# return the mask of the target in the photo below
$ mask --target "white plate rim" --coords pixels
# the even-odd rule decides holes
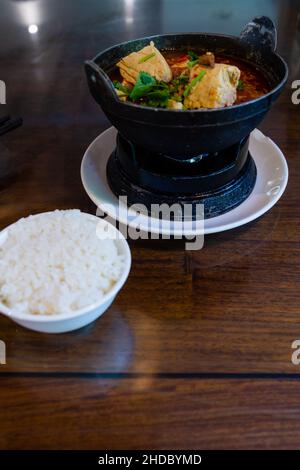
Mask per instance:
[[[182,229],[182,224],[180,223],[180,228],[172,227],[174,228],[153,227],[153,223],[154,219],[144,215],[140,215],[137,222],[133,221],[128,221],[128,218],[119,213],[117,217],[115,211],[110,211],[108,207],[92,193],[89,188],[89,182],[87,181],[85,168],[91,151],[95,146],[99,140],[117,133],[115,128],[111,126],[95,138],[88,147],[85,152],[81,164],[80,173],[83,186],[87,194],[94,204],[105,212],[107,215],[123,224],[136,229],[138,228],[145,232],[149,232],[149,222],[150,220],[151,233],[155,234],[177,236],[191,236],[211,234],[230,230],[249,223],[260,217],[270,210],[278,201],[282,196],[287,186],[289,173],[286,160],[280,148],[268,137],[263,134],[260,130],[256,129],[251,133],[250,144],[251,146],[251,139],[255,139],[258,143],[265,144],[272,146],[282,167],[282,181],[280,184],[280,188],[276,194],[272,195],[268,203],[263,204],[261,208],[234,222],[222,224],[222,217],[227,216],[238,208],[236,208],[219,216],[209,219],[205,222],[203,228],[203,221],[198,221],[198,227],[194,228],[190,228],[192,222],[185,222]],[[256,183],[253,190],[249,196],[242,204],[238,206],[239,211],[243,206],[246,210],[247,203],[255,194]],[[209,223],[210,220],[216,223],[220,221],[219,225],[211,227],[205,227],[205,223]],[[259,156],[252,153],[251,152],[259,171]],[[111,194],[111,204],[115,205],[113,200],[117,197],[109,190]],[[104,165],[107,161],[112,150],[107,153],[106,159],[102,159]]]

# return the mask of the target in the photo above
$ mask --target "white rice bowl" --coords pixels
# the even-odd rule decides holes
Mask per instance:
[[[124,268],[124,255],[120,254],[116,240],[116,230],[104,221],[80,212],[79,210],[57,211],[45,213],[21,219],[3,232],[5,236],[0,238],[0,302],[8,308],[20,313],[47,316],[62,313],[71,313],[89,306],[98,302],[110,291],[123,274]]]

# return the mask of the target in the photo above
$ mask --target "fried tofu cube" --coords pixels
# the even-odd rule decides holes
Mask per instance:
[[[205,71],[205,75],[191,89],[184,102],[184,106],[188,109],[209,108],[221,108],[227,106],[231,106],[236,101],[237,95],[237,88],[241,72],[236,66],[218,63],[220,64],[215,64],[213,68],[206,66],[197,64],[191,69],[190,76],[190,84],[201,72]]]
[[[135,83],[140,72],[142,71],[146,72],[160,81],[169,82],[172,78],[172,72],[167,62],[161,53],[155,46],[152,40],[149,45],[137,52],[134,52],[123,58],[117,63],[121,74],[124,79],[133,84]]]

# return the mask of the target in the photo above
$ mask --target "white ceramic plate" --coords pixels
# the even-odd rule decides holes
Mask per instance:
[[[284,155],[274,142],[257,129],[253,131],[250,137],[250,151],[257,167],[257,178],[254,189],[248,198],[236,208],[222,215],[203,221],[167,221],[149,217],[128,209],[125,204],[119,205],[118,199],[112,192],[107,182],[106,171],[107,161],[115,146],[117,131],[112,127],[105,131],[94,140],[86,151],[81,164],[81,176],[83,185],[88,195],[100,210],[122,223],[131,227],[147,232],[166,235],[197,235],[214,233],[232,229],[250,222],[261,216],[273,207],[283,194],[288,181],[288,167]]]

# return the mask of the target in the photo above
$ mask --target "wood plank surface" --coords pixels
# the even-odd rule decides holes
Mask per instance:
[[[299,448],[300,421],[299,416],[299,401],[300,385],[298,381],[202,380],[180,380],[168,379],[160,380],[145,376],[131,380],[110,380],[58,378],[3,378],[0,391],[1,415],[0,447],[8,449],[79,449],[216,449],[272,449]]]
[[[24,216],[53,209],[77,208],[95,215],[96,208],[85,193],[80,180],[81,159],[89,143],[110,124],[89,95],[82,63],[113,44],[149,34],[177,31],[211,31],[238,35],[244,24],[255,16],[266,14],[273,18],[278,28],[278,51],[289,63],[290,75],[285,90],[259,128],[276,142],[286,156],[290,173],[288,188],[277,205],[263,217],[248,225],[231,231],[205,237],[205,247],[199,252],[186,252],[182,241],[166,240],[130,241],[133,263],[128,281],[115,302],[100,320],[77,332],[55,336],[31,333],[0,315],[0,337],[7,345],[7,365],[0,365],[0,449],[67,448],[138,448],[208,448],[298,448],[300,439],[299,416],[300,367],[291,363],[291,343],[300,337],[300,220],[299,216],[300,140],[300,107],[291,103],[292,82],[300,77],[300,4],[299,0],[251,2],[189,1],[189,8],[183,0],[96,1],[60,0],[32,2],[33,9],[26,9],[27,2],[2,0],[0,20],[0,77],[7,84],[7,105],[1,105],[0,112],[24,117],[24,126],[0,139],[0,174],[7,170],[8,175],[0,180],[0,229]],[[35,36],[28,33],[28,20],[39,23],[39,32]]]

